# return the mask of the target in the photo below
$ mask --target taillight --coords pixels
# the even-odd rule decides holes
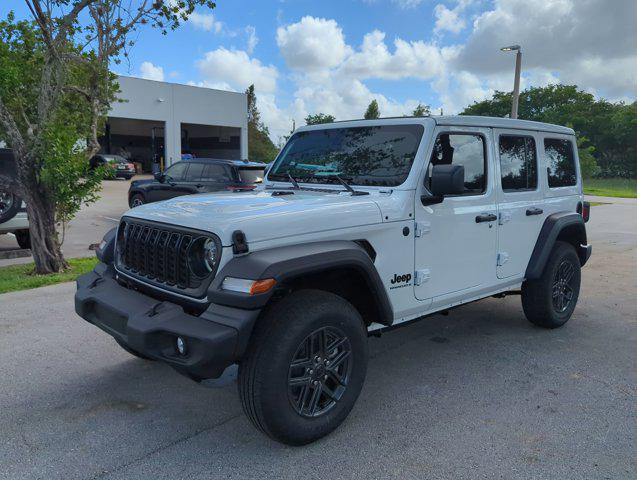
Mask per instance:
[[[577,213],[581,215],[583,217],[584,221],[584,222],[588,222],[590,217],[590,203],[588,202],[579,202],[577,206]]]
[[[128,169],[132,169],[131,170],[135,168],[134,164],[132,163],[127,163],[126,165]]]

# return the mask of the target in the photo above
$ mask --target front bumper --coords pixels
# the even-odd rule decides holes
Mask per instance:
[[[199,316],[188,314],[178,304],[158,300],[119,284],[115,278],[115,270],[111,267],[99,262],[95,270],[78,278],[75,299],[75,310],[82,318],[98,327],[131,349],[151,358],[165,362],[181,373],[196,380],[219,377],[227,367],[239,361],[243,355],[259,310],[245,310],[212,304]],[[186,355],[180,355],[176,349],[176,337],[185,338],[187,349]]]

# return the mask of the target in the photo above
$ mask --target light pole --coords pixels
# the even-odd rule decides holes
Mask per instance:
[[[511,118],[516,119],[518,116],[519,88],[520,84],[521,62],[521,49],[520,45],[514,45],[501,48],[501,51],[505,52],[512,51],[516,51],[516,60],[515,69],[514,88],[512,98]]]

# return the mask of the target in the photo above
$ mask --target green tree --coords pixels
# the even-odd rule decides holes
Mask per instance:
[[[370,103],[364,115],[365,120],[366,119],[378,119],[380,116],[380,112],[378,104],[376,100],[375,99],[370,102]]]
[[[412,116],[417,117],[422,117],[429,116],[431,113],[430,106],[428,105],[422,105],[420,102],[415,108],[412,113]]]
[[[25,0],[33,21],[16,21],[12,12],[0,24],[0,135],[15,154],[17,178],[0,177],[0,187],[21,196],[26,203],[36,273],[58,272],[66,268],[58,232],[58,224],[71,218],[84,202],[95,200],[99,186],[96,176],[87,172],[87,159],[99,149],[98,139],[111,103],[115,100],[118,86],[108,66],[122,60],[133,45],[143,24],[158,29],[164,34],[178,27],[199,6],[215,7],[213,0],[181,0],[174,2],[143,0]]]
[[[544,87],[532,87],[520,93],[519,118],[573,127],[580,139],[578,143],[580,156],[590,160],[588,156],[592,155],[599,169],[591,164],[586,172],[596,172],[603,176],[637,177],[637,102],[630,105],[598,99],[574,85],[551,85]],[[495,92],[492,98],[474,104],[464,109],[461,115],[476,115],[502,117],[509,115],[511,102],[511,93]]]
[[[246,91],[248,102],[248,137],[249,159],[256,161],[260,161],[268,163],[274,160],[279,151],[270,138],[268,127],[263,124],[260,117],[260,113],[257,107],[257,100],[254,85],[250,85]]]
[[[335,122],[335,116],[328,114],[318,113],[313,115],[311,114],[305,117],[306,125],[313,125],[331,123]]]

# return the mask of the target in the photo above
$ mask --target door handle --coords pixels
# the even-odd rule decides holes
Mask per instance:
[[[526,215],[529,216],[536,215],[540,215],[543,213],[543,209],[535,207],[533,207],[526,210]]]
[[[490,222],[497,220],[497,216],[494,214],[488,214],[484,213],[486,214],[482,214],[475,217],[475,222],[477,223]]]

